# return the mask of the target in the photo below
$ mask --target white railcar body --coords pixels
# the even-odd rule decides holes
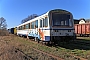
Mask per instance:
[[[53,10],[51,10],[44,14],[40,16],[26,22],[18,26],[17,27],[17,35],[26,36],[31,37],[35,37],[39,39],[39,40],[46,41],[52,41],[50,40],[58,37],[60,38],[63,37],[74,37],[74,28],[73,17],[71,13],[65,10],[57,9]]]

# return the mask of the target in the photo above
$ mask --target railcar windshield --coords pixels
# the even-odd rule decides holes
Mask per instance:
[[[72,20],[70,19],[70,15],[68,14],[64,14],[56,13],[52,13],[52,16],[53,26],[68,26],[68,27],[72,26]]]

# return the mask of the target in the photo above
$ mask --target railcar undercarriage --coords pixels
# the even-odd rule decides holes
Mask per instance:
[[[51,42],[54,42],[52,43],[57,44],[61,42],[68,42],[72,40],[75,40],[75,36],[52,36],[51,38]]]

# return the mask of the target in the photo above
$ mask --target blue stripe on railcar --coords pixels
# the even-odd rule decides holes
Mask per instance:
[[[50,41],[50,36],[45,36],[45,40],[48,41]]]
[[[38,34],[30,33],[27,35],[30,37],[38,37],[39,40],[40,38],[40,36]]]

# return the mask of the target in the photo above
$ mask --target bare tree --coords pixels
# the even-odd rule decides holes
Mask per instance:
[[[7,26],[6,21],[2,16],[0,19],[0,36],[4,36],[9,35],[7,30]]]
[[[2,16],[0,19],[0,29],[6,29],[7,27],[6,21]]]
[[[21,21],[21,23],[24,23],[34,18],[38,17],[38,15],[37,14],[34,14],[30,15],[26,18]]]

